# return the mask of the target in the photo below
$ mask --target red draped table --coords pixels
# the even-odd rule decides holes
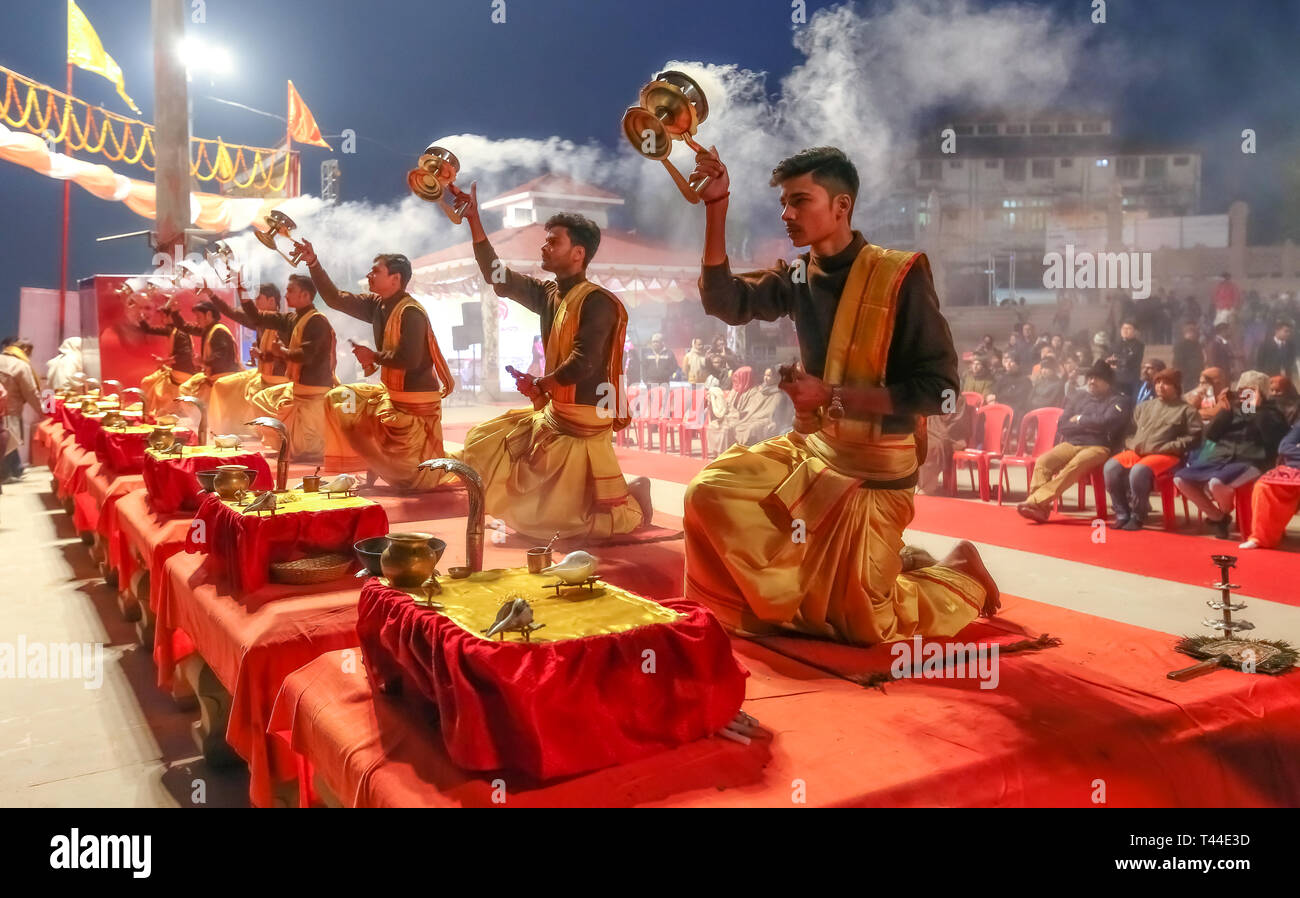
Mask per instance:
[[[390,528],[383,508],[373,501],[358,497],[328,498],[323,494],[290,490],[278,496],[279,507],[275,513],[244,512],[236,503],[223,501],[217,494],[204,494],[186,538],[185,551],[189,553],[207,553],[217,566],[229,575],[234,595],[254,592],[267,584],[269,565],[327,553],[353,554],[353,544],[361,539],[385,535]]]
[[[145,455],[148,446],[148,438],[153,429],[152,425],[139,424],[122,427],[100,427],[95,436],[94,449],[100,460],[118,474],[142,474]],[[188,443],[194,439],[194,431],[184,427],[173,427],[173,432],[179,442]]]
[[[238,448],[226,449],[206,445],[184,447],[180,457],[150,449],[144,451],[142,472],[153,510],[160,515],[169,515],[185,509],[196,509],[200,503],[201,488],[196,476],[196,472],[213,469],[220,465],[241,465],[257,470],[256,488],[267,488],[273,483],[268,463],[260,452]]]
[[[634,760],[713,734],[731,721],[743,702],[747,672],[733,657],[725,630],[706,608],[683,599],[655,602],[600,581],[593,590],[569,587],[561,596],[544,588],[555,579],[520,568],[481,572],[464,581],[441,577],[440,611],[417,605],[410,595],[374,577],[365,584],[359,601],[357,631],[369,675],[384,691],[401,691],[416,708],[436,710],[449,758],[468,770],[515,769],[541,780],[568,776]],[[536,624],[546,624],[523,643],[520,633],[509,633],[505,642],[483,637],[503,600],[514,595],[529,600]]]

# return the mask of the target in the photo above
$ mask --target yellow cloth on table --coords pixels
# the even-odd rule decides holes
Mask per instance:
[[[938,565],[902,573],[903,533],[914,514],[912,488],[879,488],[911,476],[917,469],[918,442],[914,434],[883,435],[878,415],[864,420],[827,420],[823,431],[806,437],[793,433],[725,452],[691,481],[685,499],[686,597],[708,604],[727,626],[753,630],[788,629],[857,644],[888,642],[919,636],[952,636],[979,616],[985,589],[969,575]],[[912,264],[928,264],[920,254],[900,253],[869,245],[859,254],[844,288],[829,341],[825,378],[829,384],[882,386],[899,287]]]
[[[392,393],[382,385],[359,383],[332,388],[325,396],[325,469],[335,473],[372,469],[389,484],[402,490],[427,490],[437,486],[444,476],[441,471],[416,470],[419,463],[430,458],[444,457],[441,421],[441,397],[438,392]]]
[[[159,461],[163,460],[198,456],[217,458],[225,458],[249,454],[249,450],[237,447],[231,448],[224,448],[211,445],[203,445],[197,446],[185,445],[179,455],[173,452],[162,451],[151,448],[146,448],[146,454]],[[186,429],[178,426],[173,428],[173,432]]]
[[[372,500],[358,496],[331,495],[321,492],[305,492],[300,489],[291,489],[276,495],[277,506],[274,514],[328,511],[366,506],[376,504]],[[223,504],[235,511],[243,512],[252,502],[254,497],[250,495],[242,504],[233,500],[222,500]],[[262,515],[269,515],[270,511],[264,511]]]
[[[483,632],[492,625],[501,606],[508,598],[526,598],[533,610],[533,624],[547,625],[531,633],[531,642],[552,642],[620,632],[651,624],[670,624],[682,619],[684,615],[630,592],[600,581],[590,591],[585,587],[565,587],[559,595],[547,586],[558,581],[553,575],[531,574],[524,567],[481,571],[459,580],[444,576],[437,579],[443,591],[432,599],[443,606],[439,612],[470,633],[483,638]],[[523,641],[520,632],[507,632],[506,641]],[[424,593],[417,591],[407,591],[420,603],[425,601]]]
[[[289,434],[290,458],[296,461],[315,460],[324,458],[326,442],[326,419],[325,415],[327,387],[315,387],[290,382],[259,391],[251,400],[255,416],[267,415],[282,420]]]
[[[485,485],[485,510],[519,533],[547,540],[558,531],[562,537],[604,538],[633,531],[643,522],[640,506],[629,494],[610,440],[611,421],[593,406],[561,404],[553,401],[541,410],[513,410],[474,427],[467,434],[460,458],[480,473]]]

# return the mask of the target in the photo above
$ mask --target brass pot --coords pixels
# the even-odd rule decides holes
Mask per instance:
[[[250,479],[244,465],[222,465],[217,467],[218,472],[213,483],[215,490],[222,499],[228,501],[236,499],[239,494],[247,490],[250,484]]]
[[[125,426],[127,422],[125,418],[120,411],[114,410],[110,410],[105,412],[102,422],[102,426],[107,427],[116,427]]]
[[[436,566],[446,547],[445,542],[426,532],[401,532],[388,534],[388,544],[380,558],[381,570],[392,586],[403,589],[418,587],[433,574]]]
[[[174,445],[176,438],[171,426],[159,425],[153,428],[147,439],[147,443],[150,448],[159,451],[165,451],[169,449]]]
[[[84,398],[80,404],[80,411],[84,414],[96,414],[99,410],[98,405],[96,401],[89,398]]]

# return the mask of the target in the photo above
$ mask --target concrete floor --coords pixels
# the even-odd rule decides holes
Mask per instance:
[[[0,806],[110,807],[247,806],[247,772],[210,768],[196,752],[189,729],[198,712],[180,710],[156,686],[152,659],[135,642],[134,628],[122,620],[113,590],[104,584],[51,491],[47,469],[31,468],[22,483],[5,486],[0,503],[0,569],[9,573],[0,583],[0,644],[101,643],[105,646],[102,685],[88,689],[82,679],[0,678]],[[1008,593],[1173,634],[1189,632],[1204,613],[1205,589],[999,547],[980,545],[987,564]],[[1300,643],[1300,609],[1244,597],[1258,634]],[[684,485],[655,480],[653,494],[656,507],[680,515]],[[444,411],[447,423],[484,420],[501,409],[479,406],[450,406]],[[909,530],[908,541],[941,556],[956,540]]]

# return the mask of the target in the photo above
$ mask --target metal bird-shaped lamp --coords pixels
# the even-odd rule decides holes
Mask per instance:
[[[177,403],[187,403],[195,405],[199,411],[199,422],[196,437],[196,441],[195,445],[201,446],[206,445],[207,433],[207,423],[208,421],[206,404],[196,397],[190,396],[178,396],[173,401]]]
[[[503,642],[507,631],[521,632],[524,642],[530,642],[531,633],[545,626],[545,624],[533,624],[533,611],[528,601],[517,596],[506,599],[500,608],[492,625],[483,631],[487,639],[499,634]]]
[[[277,460],[275,491],[283,493],[287,490],[287,485],[289,462],[289,436],[283,422],[276,418],[265,416],[261,416],[245,423],[245,426],[255,426],[271,428],[279,433],[281,440]]]
[[[442,470],[458,476],[465,485],[469,496],[469,511],[466,535],[466,564],[472,572],[482,571],[483,567],[483,558],[485,543],[485,519],[484,484],[478,472],[462,461],[449,458],[439,458],[422,461],[417,467],[421,470]]]

